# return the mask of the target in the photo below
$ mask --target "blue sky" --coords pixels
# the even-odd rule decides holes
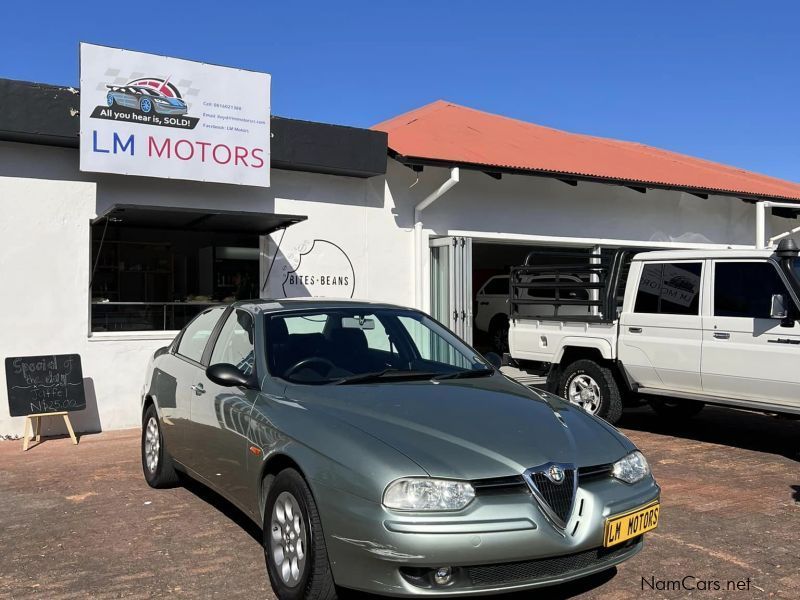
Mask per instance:
[[[13,3],[5,9],[3,33],[0,37],[0,77],[77,86],[79,40],[269,72],[272,76],[272,109],[276,115],[364,127],[440,98],[465,105],[571,131],[638,141],[782,177],[800,182],[800,84],[798,77],[800,7],[790,3],[729,1],[613,2],[438,2],[433,0],[306,2],[208,2],[156,3],[46,1]]]

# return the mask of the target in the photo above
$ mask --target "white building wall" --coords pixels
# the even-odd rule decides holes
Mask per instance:
[[[151,353],[171,340],[172,333],[151,332],[89,335],[90,220],[113,204],[140,204],[286,213],[308,216],[308,220],[287,229],[271,280],[284,281],[285,249],[309,247],[315,239],[331,240],[346,254],[355,274],[354,297],[408,304],[413,302],[411,263],[405,257],[408,234],[397,227],[391,202],[385,199],[385,179],[380,177],[370,180],[274,170],[270,189],[85,173],[79,173],[77,150],[0,142],[0,331],[0,357],[76,353],[81,355],[87,398],[87,410],[73,413],[71,417],[77,431],[94,431],[137,426],[143,373]],[[0,435],[21,434],[25,418],[9,416],[4,366],[0,360]],[[341,260],[325,256],[306,269],[335,276]],[[328,286],[325,295],[351,295],[334,286]],[[62,431],[63,425],[53,421],[54,431]]]

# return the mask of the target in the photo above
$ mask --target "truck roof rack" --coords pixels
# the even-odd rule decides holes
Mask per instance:
[[[510,315],[512,319],[521,317],[548,320],[591,322],[610,322],[617,318],[623,295],[632,256],[651,248],[604,248],[600,252],[582,251],[556,251],[545,249],[537,249],[529,252],[523,265],[512,267],[510,271]]]

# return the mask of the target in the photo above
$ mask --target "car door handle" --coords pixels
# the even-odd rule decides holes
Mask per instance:
[[[642,333],[642,328],[640,327],[629,327],[628,329],[629,333],[639,334]]]
[[[729,339],[730,337],[730,333],[724,332],[713,332],[713,337],[717,339]]]
[[[487,305],[490,303],[487,301],[481,301],[480,300],[479,305]]]
[[[195,393],[195,395],[201,395],[205,393],[204,386],[201,384],[203,383],[199,383],[195,385],[191,385],[190,387]]]

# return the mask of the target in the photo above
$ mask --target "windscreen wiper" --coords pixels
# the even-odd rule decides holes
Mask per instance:
[[[487,376],[493,374],[495,370],[491,368],[482,368],[480,369],[467,369],[449,373],[441,374],[434,377],[431,379],[437,381],[441,380],[480,377]]]
[[[388,376],[392,378],[421,378],[419,379],[429,378],[436,373],[420,371],[402,370],[394,368],[388,368],[381,371],[356,374],[332,380],[329,383],[336,385],[359,383],[380,380]]]

